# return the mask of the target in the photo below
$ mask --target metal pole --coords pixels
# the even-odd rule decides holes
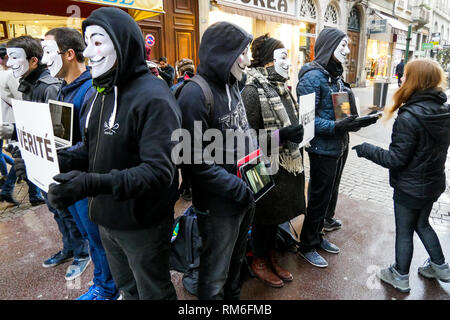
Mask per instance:
[[[408,34],[406,44],[405,63],[404,61],[405,66],[409,59],[409,51],[411,38],[412,28],[412,24],[409,24],[408,29]]]

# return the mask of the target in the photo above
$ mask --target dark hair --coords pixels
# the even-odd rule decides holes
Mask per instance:
[[[19,36],[21,37],[14,38],[7,42],[7,48],[20,48],[24,49],[25,52],[28,60],[32,59],[30,58],[36,57],[39,61],[40,62],[41,60],[43,55],[43,51],[40,40],[32,37],[30,36]]]
[[[275,49],[285,48],[282,42],[276,39],[270,37],[268,33],[264,35],[259,37],[254,40],[251,46],[252,57],[251,66],[252,68],[257,67],[262,67],[273,60],[273,53]]]
[[[6,50],[6,45],[4,44],[0,44],[0,58],[3,59],[4,59],[7,53]]]
[[[56,28],[52,29],[45,34],[45,36],[52,35],[57,43],[61,53],[64,53],[71,49],[75,52],[77,60],[80,63],[85,61],[83,54],[86,46],[83,39],[81,33],[74,29],[65,27]]]
[[[165,57],[160,57],[159,60],[159,62],[164,61],[166,64],[167,62],[167,58]]]

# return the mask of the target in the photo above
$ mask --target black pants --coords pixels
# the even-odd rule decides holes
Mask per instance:
[[[396,266],[398,272],[405,275],[409,273],[411,263],[413,255],[413,241],[414,231],[417,233],[421,241],[425,247],[433,263],[440,265],[446,262],[445,260],[439,240],[435,232],[429,223],[429,218],[433,204],[433,202],[426,203],[421,209],[413,209],[409,208],[399,201],[394,201],[394,205],[396,228],[396,240],[395,244]]]
[[[240,272],[246,249],[248,232],[253,219],[255,207],[251,207],[227,216],[214,216],[214,213],[206,214],[197,214],[197,220],[200,233],[202,240],[202,252],[200,258],[198,293],[199,300],[236,300],[240,298]]]
[[[322,236],[321,232],[323,228],[325,217],[332,218],[336,207],[338,196],[340,180],[348,154],[348,147],[342,156],[338,158],[309,153],[310,165],[310,179],[308,189],[308,200],[307,211],[300,238],[300,252],[307,252],[319,246],[322,240]]]
[[[164,220],[146,229],[136,230],[114,230],[99,226],[101,238],[106,254],[113,278],[117,287],[122,294],[125,300],[163,300],[176,299],[176,293],[172,283],[169,268],[169,263],[170,241],[172,233],[173,219],[173,213]]]
[[[273,225],[253,224],[252,229],[252,234],[253,256],[260,258],[268,257],[269,251],[276,249],[276,240],[278,225]]]

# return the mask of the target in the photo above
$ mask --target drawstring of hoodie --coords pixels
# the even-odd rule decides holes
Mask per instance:
[[[113,128],[115,124],[115,120],[117,115],[118,103],[118,87],[114,85],[114,107],[112,112],[108,121],[108,126],[109,128]],[[97,99],[99,93],[98,90],[88,112],[85,125],[85,126],[86,131],[89,125],[89,122],[91,115],[92,110],[95,103]]]

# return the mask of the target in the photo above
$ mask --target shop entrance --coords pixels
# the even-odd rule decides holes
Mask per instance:
[[[198,65],[198,57],[197,57],[199,37],[198,24],[198,2],[195,0],[169,0],[164,2],[164,8],[165,14],[156,16],[152,18],[140,21],[139,24],[144,36],[151,34],[155,37],[155,43],[152,48],[151,59],[156,61],[162,56],[166,56],[170,65],[175,66],[176,62],[184,58],[188,58],[193,60],[196,66]]]

